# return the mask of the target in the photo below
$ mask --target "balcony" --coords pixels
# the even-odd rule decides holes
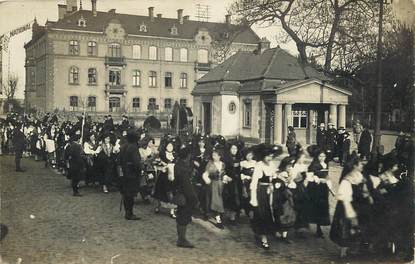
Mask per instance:
[[[125,57],[110,57],[106,56],[105,59],[105,66],[119,66],[124,67],[126,65],[126,61]]]
[[[195,70],[202,71],[209,71],[211,70],[212,64],[211,62],[205,63],[201,63],[196,61],[195,64]]]
[[[125,88],[125,85],[121,85],[111,84],[107,83],[106,85],[105,83],[105,92],[108,97],[111,94],[119,94],[126,95],[127,91]]]

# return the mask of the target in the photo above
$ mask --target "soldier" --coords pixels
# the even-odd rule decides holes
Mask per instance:
[[[140,218],[134,215],[133,211],[134,201],[134,197],[138,194],[142,168],[141,162],[141,158],[139,153],[138,140],[138,136],[137,132],[131,129],[127,133],[127,143],[121,146],[119,157],[119,161],[122,169],[122,173],[120,176],[120,191],[123,198],[123,202],[125,211],[125,220],[139,220]]]

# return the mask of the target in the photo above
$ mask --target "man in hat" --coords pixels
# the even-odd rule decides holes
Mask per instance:
[[[13,144],[15,155],[15,164],[16,168],[15,168],[17,172],[22,172],[25,170],[22,170],[21,165],[21,159],[25,148],[26,142],[25,136],[21,129],[21,124],[17,124],[13,132],[12,142]]]
[[[139,140],[138,134],[134,129],[128,130],[126,135],[127,143],[121,146],[121,149],[119,155],[119,163],[122,169],[122,172],[120,176],[120,190],[123,200],[124,207],[125,211],[125,220],[139,220],[140,218],[134,215],[133,211],[134,201],[134,197],[138,195],[142,168],[141,159],[139,152],[138,140]]]
[[[127,116],[125,115],[122,116],[121,128],[122,130],[126,130],[130,127],[130,123]]]
[[[323,123],[321,123],[317,131],[316,139],[317,143],[321,150],[325,151],[326,149],[326,133],[325,124]]]
[[[71,180],[71,184],[73,191],[73,196],[77,197],[82,196],[79,192],[79,184],[85,171],[85,162],[83,149],[80,143],[81,138],[80,131],[78,130],[71,135],[69,146],[65,149],[65,160],[69,161],[69,167],[68,176]]]
[[[342,144],[341,155],[339,158],[340,164],[343,165],[347,160],[350,154],[351,141],[350,140],[349,136],[350,136],[349,132],[345,132],[343,136],[343,140]]]
[[[337,136],[338,134],[336,129],[335,128],[333,123],[329,123],[328,125],[329,129],[327,131],[327,138],[326,142],[327,152],[327,157],[330,162],[333,158],[335,154],[336,142]]]
[[[109,115],[105,117],[104,126],[103,124],[104,128],[102,128],[106,131],[113,131],[114,129],[114,125],[113,120],[111,115]]]
[[[346,131],[344,127],[339,127],[338,130],[336,142],[336,155],[339,157],[339,163],[342,157],[343,145],[344,139],[344,135]]]
[[[179,158],[174,168],[174,172],[175,178],[174,182],[176,187],[176,195],[183,197],[185,199],[176,199],[184,201],[182,203],[178,203],[177,216],[176,220],[177,226],[177,232],[178,236],[177,245],[178,247],[189,248],[195,247],[187,240],[186,235],[187,226],[192,220],[192,211],[197,208],[198,202],[197,196],[195,191],[191,182],[192,172],[192,167],[190,161],[191,152],[189,148],[183,145],[180,149],[178,154]]]

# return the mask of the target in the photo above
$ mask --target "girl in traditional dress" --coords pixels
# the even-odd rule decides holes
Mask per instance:
[[[362,228],[366,223],[365,215],[368,203],[370,203],[370,198],[364,178],[362,174],[363,166],[357,155],[353,155],[345,165],[341,175],[339,188],[337,194],[337,203],[330,232],[330,239],[341,247],[340,257],[345,257],[349,248],[353,246],[359,246],[361,242],[361,232]]]
[[[273,162],[274,155],[271,147],[263,145],[261,145],[257,147],[257,152],[258,161],[255,166],[250,187],[251,191],[251,198],[250,203],[254,208],[254,219],[252,222],[252,226],[256,237],[259,241],[263,249],[269,249],[269,245],[267,235],[276,233],[276,224],[273,212],[272,201],[271,196],[273,192],[273,180],[276,176],[276,168]]]
[[[241,206],[242,184],[240,176],[240,145],[242,145],[238,142],[233,142],[228,144],[228,154],[226,159],[227,161],[227,169],[226,173],[231,179],[225,183],[224,188],[224,203],[225,209],[229,211],[229,221],[231,225],[236,225],[236,218],[239,213]]]
[[[174,165],[176,161],[176,153],[174,147],[175,139],[170,139],[161,146],[159,154],[161,161],[162,166],[158,174],[155,185],[154,193],[153,197],[157,200],[157,204],[155,208],[155,213],[159,213],[161,206],[170,209],[170,217],[174,219],[176,218],[176,207],[172,202],[173,193],[174,185],[173,187],[174,175]]]
[[[294,157],[287,157],[282,160],[280,164],[277,178],[272,181],[274,186],[273,191],[273,211],[274,217],[276,221],[277,227],[277,236],[281,237],[282,240],[287,243],[291,243],[287,236],[290,228],[294,226],[296,217],[296,213],[294,208],[294,204],[293,193],[297,187],[294,179],[292,171],[295,160]]]
[[[141,178],[140,191],[144,203],[149,204],[150,200],[149,199],[154,185],[155,177],[156,172],[154,164],[158,154],[157,150],[155,146],[155,140],[150,137],[145,137],[142,139],[142,143],[139,149],[140,156],[143,164],[143,174]]]
[[[207,188],[202,176],[205,171],[206,166],[209,161],[209,152],[206,145],[206,138],[203,136],[196,136],[195,140],[194,149],[192,154],[193,168],[192,183],[198,197],[200,205],[200,210],[202,214],[204,219],[207,220],[208,206],[206,195],[206,190]]]
[[[225,228],[224,227],[222,217],[225,211],[224,207],[223,194],[224,185],[232,180],[229,176],[226,175],[226,170],[225,163],[221,160],[223,156],[222,151],[215,149],[212,153],[211,159],[208,163],[202,177],[204,181],[208,186],[207,191],[207,196],[208,208],[211,213],[215,215],[215,226],[221,229]]]
[[[241,206],[244,210],[246,215],[252,220],[253,218],[253,209],[249,202],[251,193],[250,186],[252,179],[253,174],[256,163],[256,161],[254,158],[254,154],[252,149],[248,149],[246,150],[245,151],[244,158],[245,158],[241,163],[241,170],[242,192]]]
[[[112,181],[115,165],[114,149],[114,145],[111,141],[111,135],[109,134],[105,134],[103,138],[103,141],[101,145],[101,151],[99,154],[100,165],[102,166],[102,173],[100,179],[100,183],[102,187],[104,193],[109,193],[109,189],[108,188]]]
[[[326,161],[326,155],[324,151],[320,150],[314,152],[315,156],[312,162],[308,168],[308,171],[313,173],[314,177],[310,179],[307,188],[307,192],[309,196],[309,213],[310,211],[309,219],[309,223],[316,224],[316,236],[320,238],[324,238],[324,235],[322,231],[321,226],[326,226],[330,225],[329,208],[329,201],[328,197],[329,193],[329,187],[327,183],[330,185],[328,178],[329,167]]]
[[[92,184],[94,185],[96,181],[96,157],[101,151],[101,147],[96,140],[95,134],[92,134],[87,137],[87,139],[84,143],[83,149],[86,156],[86,169],[85,184],[87,185]]]
[[[308,208],[309,201],[307,190],[307,186],[308,184],[307,179],[307,175],[308,165],[306,164],[306,160],[307,154],[301,148],[297,152],[297,156],[292,170],[292,174],[295,182],[297,186],[293,191],[294,197],[294,202],[296,214],[296,219],[295,228],[297,236],[303,238],[303,234],[301,233],[301,229],[308,228],[309,224],[308,215],[309,215]]]

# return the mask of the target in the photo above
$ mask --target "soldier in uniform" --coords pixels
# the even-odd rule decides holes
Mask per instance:
[[[141,158],[139,153],[138,140],[138,136],[137,132],[131,129],[127,132],[127,143],[121,146],[119,157],[120,165],[122,169],[122,173],[120,176],[120,191],[123,198],[123,202],[125,211],[125,220],[139,220],[140,218],[133,214],[133,210],[134,202],[134,198],[138,193],[141,174],[142,168],[141,162]]]

